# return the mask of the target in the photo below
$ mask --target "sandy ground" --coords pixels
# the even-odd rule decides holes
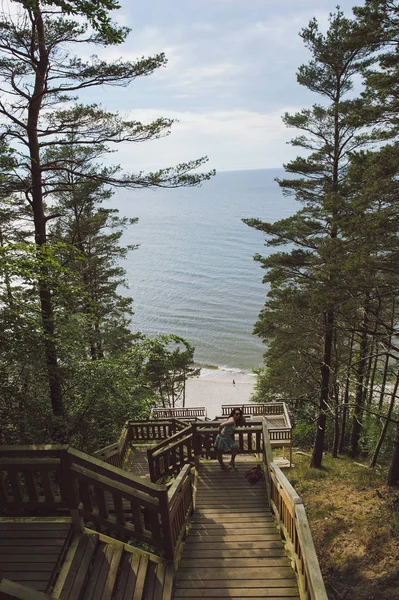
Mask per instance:
[[[256,379],[254,375],[243,373],[218,370],[203,369],[200,377],[190,379],[187,381],[186,394],[186,407],[206,406],[208,418],[213,418],[221,415],[221,404],[237,404],[248,403],[253,392]]]

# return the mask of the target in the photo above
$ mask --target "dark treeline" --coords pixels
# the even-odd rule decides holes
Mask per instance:
[[[297,440],[313,444],[311,466],[320,468],[324,449],[330,448],[334,456],[347,451],[354,458],[361,454],[368,456],[373,467],[379,459],[389,465],[388,484],[399,485],[399,417],[397,404],[399,377],[399,336],[398,331],[399,295],[399,87],[399,6],[396,1],[367,0],[364,7],[354,9],[353,17],[347,17],[338,9],[330,18],[328,32],[322,33],[315,19],[299,33],[311,54],[311,62],[298,68],[297,81],[318,96],[318,103],[298,113],[284,115],[285,124],[299,132],[291,142],[303,152],[285,167],[287,178],[277,181],[285,194],[294,194],[301,208],[291,217],[271,224],[249,218],[245,222],[266,234],[266,246],[278,249],[268,257],[256,256],[266,271],[264,279],[270,290],[254,331],[266,342],[265,365],[260,374],[256,396],[260,400],[276,396],[289,399],[296,421]]]
[[[94,449],[115,439],[126,417],[141,418],[155,402],[168,406],[183,398],[185,379],[193,371],[193,348],[178,336],[160,336],[153,341],[131,333],[132,299],[119,293],[126,280],[120,261],[133,247],[121,247],[122,231],[136,222],[120,216],[106,205],[116,187],[125,189],[194,186],[209,178],[213,173],[200,174],[195,170],[206,162],[205,157],[151,173],[124,172],[120,167],[104,166],[102,160],[118,143],[146,143],[168,135],[173,122],[162,117],[147,125],[107,111],[101,104],[83,105],[79,100],[79,92],[93,88],[101,99],[107,86],[126,87],[139,78],[148,76],[167,63],[163,54],[133,61],[105,61],[94,52],[123,42],[130,31],[112,23],[109,11],[119,7],[114,0],[91,1],[81,0],[13,0],[10,13],[0,14],[0,373],[0,444],[18,443],[71,442],[85,449]]]

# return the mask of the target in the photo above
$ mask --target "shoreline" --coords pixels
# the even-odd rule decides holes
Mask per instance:
[[[194,407],[205,406],[207,413],[207,417],[212,419],[221,415],[221,404],[240,404],[249,403],[255,387],[257,374],[251,373],[247,373],[242,370],[217,367],[218,368],[202,368],[199,376],[187,379],[186,388],[186,407]]]

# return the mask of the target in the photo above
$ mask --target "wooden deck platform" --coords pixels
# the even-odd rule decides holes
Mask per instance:
[[[18,519],[0,518],[0,571],[5,578],[42,592],[48,591],[54,581],[58,567],[62,562],[72,535],[70,519],[40,518],[22,518]]]
[[[257,463],[249,460],[237,463],[237,471],[221,471],[217,461],[201,461],[197,490],[196,510],[192,520],[177,573],[174,594],[174,599],[205,598],[209,599],[233,598],[281,600],[285,599],[298,600],[299,596],[296,578],[276,527],[276,522],[267,504],[264,479],[251,486],[245,478],[245,473]]]

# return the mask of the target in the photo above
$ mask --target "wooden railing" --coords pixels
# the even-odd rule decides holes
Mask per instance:
[[[68,446],[35,445],[37,446],[2,446],[0,454],[0,510],[7,508],[7,513],[10,515],[21,510],[33,510],[44,508],[51,514],[60,509],[69,509],[69,494],[68,483],[63,474],[63,464],[62,460],[67,450]]]
[[[298,495],[281,470],[273,461],[272,448],[270,442],[267,424],[263,421],[263,440],[264,444],[263,457],[265,466],[266,488],[270,505],[274,513],[283,538],[285,539],[287,549],[294,564],[297,575],[301,600],[328,600],[310,529],[302,499]]]
[[[124,426],[118,441],[94,452],[93,456],[111,465],[122,469],[130,443],[146,443],[166,439],[175,433],[185,428],[188,424],[178,419],[172,419],[157,422],[141,421],[128,421]]]
[[[176,545],[186,529],[177,513],[181,515],[190,504],[189,494],[192,502],[192,486],[189,479],[180,489],[178,497],[172,496],[173,502],[170,507],[167,487],[149,482],[83,453],[64,446],[14,446],[0,448],[0,513],[15,516],[28,516],[33,509],[48,515],[70,512],[75,529],[82,530],[85,522],[99,531],[123,540],[131,539],[145,543],[163,552],[169,561],[175,558]]]
[[[229,416],[234,409],[240,408],[243,412],[244,416],[253,415],[284,415],[285,402],[269,402],[267,403],[261,403],[239,404],[222,405],[222,416]]]
[[[155,446],[147,450],[147,454],[150,476],[152,482],[156,482],[165,477],[178,475],[185,465],[194,462],[194,454],[192,444],[192,429],[190,424],[183,429],[169,438],[160,442]]]
[[[139,442],[147,443],[153,441],[155,442],[161,440],[166,439],[173,435],[178,431],[185,428],[187,424],[175,418],[172,418],[167,420],[151,421],[128,421],[127,426],[129,427],[130,435],[130,440],[134,443],[141,443]]]
[[[206,416],[206,407],[186,407],[182,408],[180,407],[178,408],[156,408],[152,409],[151,413],[151,417],[155,419],[178,418],[187,421],[191,421],[199,419],[205,420]]]
[[[194,492],[196,471],[189,465],[185,465],[169,490],[168,495],[172,543],[175,550],[175,556],[178,555],[183,540],[185,536],[188,520],[194,510]]]
[[[123,427],[118,441],[99,450],[94,453],[94,457],[95,457],[107,463],[116,467],[122,468],[131,438],[132,434],[128,421]]]
[[[198,422],[191,425],[193,433],[193,446],[194,454],[197,460],[201,457],[211,459],[216,457],[216,452],[214,448],[214,442],[219,429],[220,423],[216,422]],[[237,440],[239,449],[241,453],[260,453],[263,451],[262,434],[262,421],[252,421],[236,429],[235,439]]]

